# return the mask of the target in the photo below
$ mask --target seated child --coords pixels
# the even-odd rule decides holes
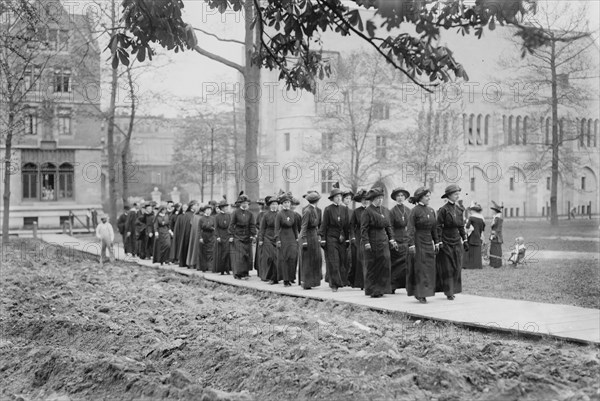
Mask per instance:
[[[512,262],[513,266],[519,263],[524,259],[525,255],[526,248],[524,244],[524,238],[522,237],[517,237],[515,240],[515,248],[511,251],[511,255],[509,258],[509,262]]]

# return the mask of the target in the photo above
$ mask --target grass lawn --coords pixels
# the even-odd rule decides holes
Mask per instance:
[[[507,266],[497,269],[486,267],[481,270],[462,270],[463,292],[474,295],[523,300],[540,302],[572,305],[590,308],[600,308],[600,269],[597,261],[591,260],[539,260],[538,263],[516,268]]]

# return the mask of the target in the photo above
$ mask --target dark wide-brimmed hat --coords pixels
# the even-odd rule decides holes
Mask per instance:
[[[207,209],[212,209],[212,205],[210,203],[206,203],[203,205],[199,207],[201,208],[197,210],[200,210],[202,212],[206,210]]]
[[[343,195],[343,191],[341,189],[337,188],[333,188],[329,196],[328,195],[328,199],[332,200],[335,196],[339,195]]]
[[[425,187],[421,187],[414,191],[414,195],[407,200],[411,203],[415,204],[419,202],[423,196],[424,196],[431,192],[430,190]]]
[[[489,208],[499,213],[501,213],[503,208],[504,207],[499,205],[494,201],[492,199],[492,206]]]
[[[221,200],[217,205],[218,208],[222,208],[228,206],[229,206],[229,204],[227,200],[226,195],[223,195],[223,199],[221,199]]]
[[[303,196],[309,203],[313,203],[321,199],[321,195],[317,192],[309,192]]]
[[[278,202],[281,203],[288,201],[292,202],[293,197],[292,196],[287,194],[286,192],[278,197]]]
[[[446,187],[444,195],[441,196],[442,200],[443,198],[447,198],[450,195],[456,192],[460,192],[461,190],[461,189],[458,185],[454,184],[452,184]]]
[[[291,204],[294,205],[300,205],[300,203],[301,203],[299,199],[292,197],[291,200]]]
[[[199,202],[195,200],[191,200],[188,204],[188,209],[190,209],[195,205],[199,203]]]
[[[313,193],[311,192],[320,193],[317,190],[313,189],[309,190],[308,189],[307,193],[302,196],[304,198],[306,198],[308,194]]]
[[[379,188],[373,188],[368,191],[369,192],[365,195],[364,199],[373,201],[372,200],[374,199],[381,196],[382,197],[384,196],[384,192],[383,189]]]
[[[468,209],[479,213],[482,212],[482,207],[478,203],[474,202],[472,202]]]
[[[354,192],[353,194],[352,190],[347,190],[343,192],[342,195],[343,198],[346,198],[347,196],[354,197]]]
[[[244,202],[250,202],[250,198],[246,195],[245,196],[244,191],[241,191],[238,196],[237,201],[236,199],[236,204],[240,204]]]
[[[279,197],[275,195],[276,196],[269,196],[265,198],[265,202],[268,207],[271,203],[277,202],[278,203],[280,202]]]
[[[359,189],[356,194],[355,196],[354,194],[353,200],[357,202],[361,202],[365,197],[367,193],[367,190],[363,189]]]
[[[391,194],[391,199],[395,201],[398,194],[402,193],[405,197],[405,199],[408,199],[410,197],[410,193],[404,188],[403,187],[394,188]]]

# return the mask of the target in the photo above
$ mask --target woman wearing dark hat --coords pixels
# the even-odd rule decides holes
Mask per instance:
[[[222,275],[226,274],[230,274],[231,269],[230,262],[229,248],[230,248],[228,239],[229,237],[228,233],[231,217],[229,213],[227,213],[227,209],[229,206],[225,195],[217,207],[217,212],[214,217],[215,221],[215,232],[214,265],[213,271]]]
[[[352,236],[352,229],[351,224],[353,213],[351,206],[351,204],[354,194],[351,190],[345,190],[342,195],[342,205],[348,209],[349,223],[348,233],[349,237],[345,240],[345,252],[346,270],[348,275],[347,280],[349,286],[351,285],[350,278],[350,271],[352,271],[352,248],[350,242],[350,238],[348,238]]]
[[[269,282],[269,284],[277,284],[281,277],[278,277],[278,271],[277,252],[275,232],[275,221],[277,216],[279,203],[277,196],[267,196],[265,200],[266,205],[269,209],[262,217],[258,234],[258,245],[257,249],[260,249],[259,272],[260,278]]]
[[[409,216],[408,232],[409,250],[409,258],[407,280],[407,292],[408,296],[414,296],[420,303],[426,303],[426,297],[435,296],[436,276],[436,269],[435,256],[439,248],[437,229],[437,221],[435,211],[428,206],[431,192],[424,187],[417,189],[411,198],[409,198],[409,202],[415,205]]]
[[[169,256],[169,263],[178,263],[176,254],[176,250],[178,246],[178,242],[177,238],[175,234],[175,228],[177,220],[185,211],[182,211],[182,204],[178,203],[174,205],[174,209],[169,218],[170,229],[172,233],[171,244]],[[187,211],[187,203],[185,206]]]
[[[189,251],[189,243],[192,225],[191,222],[199,206],[197,201],[193,200],[188,205],[186,212],[178,218],[175,229],[175,235],[178,239],[179,243],[176,253],[180,268],[181,267],[187,267],[187,258]]]
[[[295,279],[296,273],[296,267],[298,259],[298,245],[297,240],[299,232],[297,224],[297,218],[298,214],[290,210],[292,201],[289,195],[285,194],[278,199],[282,206],[282,210],[277,213],[275,221],[275,238],[277,250],[277,255],[278,277],[284,280],[284,286],[290,286]]]
[[[210,203],[205,205],[200,209],[201,213],[199,224],[199,252],[198,269],[203,272],[208,271],[213,269],[214,234],[215,230],[215,224],[214,219],[212,216],[213,207]]]
[[[345,242],[349,235],[349,229],[350,221],[348,208],[341,205],[343,191],[338,188],[333,188],[328,199],[332,201],[332,204],[328,206],[324,210],[319,232],[320,236],[325,242],[325,254],[327,277],[326,281],[328,282],[331,289],[335,292],[341,287],[349,285],[348,280],[348,274],[346,256],[346,246]]]
[[[482,255],[483,233],[485,229],[485,224],[483,216],[481,215],[482,209],[480,205],[474,203],[469,208],[470,214],[466,226],[469,246],[464,258],[463,265],[464,269],[482,269]]]
[[[454,300],[456,294],[462,292],[462,261],[464,252],[468,250],[468,246],[464,220],[464,209],[457,203],[461,190],[458,185],[454,184],[447,186],[444,194],[441,199],[447,199],[446,204],[439,209],[437,214],[438,232],[438,237],[441,238],[442,244],[436,260],[437,272],[437,283],[440,289],[446,295],[448,300]]]
[[[171,238],[172,232],[170,228],[170,222],[169,217],[166,213],[166,207],[162,206],[159,210],[157,215],[154,220],[155,246],[153,258],[153,263],[159,263],[162,265],[169,261],[169,257],[171,245]]]
[[[370,200],[365,199],[367,191],[361,188],[353,198],[354,202],[361,202],[361,205],[355,208],[351,216],[350,228],[351,230],[351,266],[349,274],[349,279],[350,285],[354,288],[364,289],[363,248],[361,245],[361,219],[365,209],[370,205]]]
[[[257,244],[255,248],[253,264],[254,269],[257,271],[257,275],[264,281],[269,281],[266,278],[266,272],[260,272],[261,258],[261,254],[262,248]],[[261,208],[256,218],[256,226],[257,230],[259,230],[262,218],[268,211],[268,205],[265,204],[265,199],[270,197],[268,196],[264,198],[259,198],[256,202]]]
[[[321,215],[320,210],[316,206],[321,196],[316,192],[309,192],[304,197],[310,203],[303,211],[299,241],[301,245],[300,268],[300,280],[299,284],[305,289],[320,286],[322,275],[322,258],[320,244],[321,239],[318,234],[318,230],[321,219]]]
[[[390,211],[390,217],[394,238],[398,245],[398,249],[391,249],[391,278],[392,294],[397,289],[406,288],[407,265],[408,255],[408,233],[407,228],[410,209],[403,204],[410,196],[409,192],[405,189],[400,187],[393,190],[390,197],[397,203]]]
[[[502,214],[503,206],[501,206],[492,201],[492,205],[491,209],[496,213],[493,217],[491,226],[490,245],[489,257],[490,259],[490,266],[497,268],[502,267],[502,252],[503,236],[502,232],[503,228],[503,218]]]
[[[390,220],[389,211],[382,206],[384,194],[382,189],[374,188],[367,193],[366,199],[371,201],[371,205],[365,209],[361,217],[361,244],[364,248],[365,280],[364,285],[365,295],[376,298],[392,292],[391,283],[391,271],[390,246],[396,248],[397,244],[393,237]]]
[[[229,229],[229,239],[231,250],[231,265],[235,279],[249,279],[249,271],[252,269],[252,242],[257,234],[256,222],[253,214],[248,210],[250,202],[250,200],[242,191],[239,195],[236,203],[240,206],[232,214]]]
[[[195,269],[199,269],[200,249],[200,225],[201,215],[205,205],[200,205],[200,204],[196,207],[196,211],[191,221],[190,241],[188,255],[186,263],[189,268]]]

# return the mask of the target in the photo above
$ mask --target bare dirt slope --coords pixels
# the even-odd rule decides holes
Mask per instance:
[[[279,296],[219,285],[165,271],[124,263],[100,268],[94,258],[76,253],[35,250],[39,243],[18,241],[3,249],[0,288],[0,400],[120,400],[143,399],[222,400],[395,400],[600,400],[599,348],[545,340],[537,341],[515,336],[466,330],[450,325],[411,321],[399,314],[384,314],[357,307]]]

